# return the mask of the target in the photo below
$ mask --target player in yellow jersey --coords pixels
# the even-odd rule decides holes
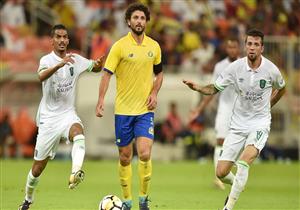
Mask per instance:
[[[125,14],[125,20],[131,30],[128,34],[116,42],[112,47],[107,57],[104,67],[104,72],[99,89],[99,96],[96,111],[97,117],[102,117],[104,108],[104,99],[112,73],[116,75],[117,87],[117,92],[115,104],[115,125],[116,143],[119,149],[119,175],[123,196],[124,210],[130,210],[132,206],[132,197],[131,186],[132,172],[131,163],[133,152],[133,140],[135,139],[139,159],[138,164],[138,171],[140,180],[139,197],[139,206],[140,210],[149,210],[148,200],[149,192],[149,187],[152,170],[151,155],[154,133],[154,110],[157,105],[157,95],[162,84],[163,76],[161,58],[161,50],[159,44],[144,33],[146,24],[150,19],[150,14],[148,8],[140,3],[134,3],[129,6]]]

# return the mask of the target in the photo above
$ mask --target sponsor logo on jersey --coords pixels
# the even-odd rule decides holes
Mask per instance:
[[[240,78],[238,79],[241,84],[244,80],[244,78]]]

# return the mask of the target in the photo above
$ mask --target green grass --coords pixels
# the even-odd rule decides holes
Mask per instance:
[[[117,170],[117,161],[85,161],[86,180],[75,190],[68,190],[67,184],[70,168],[70,161],[50,161],[42,176],[35,195],[36,199],[31,209],[34,210],[97,210],[99,202],[104,195],[110,194],[114,194],[120,197],[120,191]],[[213,210],[222,209],[223,202],[230,189],[228,185],[225,191],[218,190],[213,187],[213,167],[212,163],[200,164],[196,162],[187,162],[165,163],[154,162],[153,166],[153,175],[151,185],[151,210]],[[299,202],[300,198],[299,193],[299,162],[288,164],[266,163],[254,164],[251,168],[246,190],[242,193],[234,210],[243,210],[247,209],[256,210],[262,209],[293,210],[300,209]],[[24,198],[24,188],[26,177],[33,161],[15,160],[1,160],[1,187],[0,210],[16,210],[18,206]],[[137,203],[138,187],[136,169],[136,164],[134,164],[133,188],[134,202],[133,210],[137,210]]]

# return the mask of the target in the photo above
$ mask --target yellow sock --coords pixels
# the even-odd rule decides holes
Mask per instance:
[[[140,197],[147,196],[148,194],[149,187],[151,178],[152,170],[152,164],[151,160],[145,162],[140,160],[139,159],[138,165],[138,169],[140,181],[140,186],[139,195]]]
[[[118,168],[119,166],[119,175],[121,187],[123,195],[124,200],[132,200],[131,184],[132,182],[132,171],[131,164],[130,164],[126,166],[122,166],[119,161]]]

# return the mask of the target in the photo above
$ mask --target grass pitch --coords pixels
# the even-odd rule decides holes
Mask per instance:
[[[74,190],[69,190],[67,185],[71,163],[70,161],[55,161],[50,161],[41,178],[35,196],[35,202],[32,206],[31,210],[98,210],[98,204],[102,197],[108,194],[113,194],[121,197],[117,168],[117,161],[86,161],[84,167],[86,174],[85,181]],[[224,200],[230,189],[229,185],[224,192],[213,187],[213,165],[211,162],[203,164],[195,162],[187,162],[165,163],[153,162],[153,173],[151,185],[151,210],[215,210],[222,209]],[[300,198],[299,189],[299,184],[300,180],[299,173],[299,162],[289,164],[267,163],[261,163],[252,165],[246,189],[241,195],[236,205],[235,210],[300,210],[299,202]],[[24,187],[27,174],[33,161],[15,160],[1,160],[1,173],[0,210],[16,210],[18,206],[24,198]],[[137,165],[133,163],[133,187],[134,203],[133,210],[138,210],[138,179],[136,171]]]

